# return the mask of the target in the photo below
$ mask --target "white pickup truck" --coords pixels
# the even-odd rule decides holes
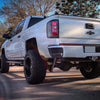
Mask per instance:
[[[51,71],[52,71],[54,67],[58,67],[64,71],[68,71],[70,68],[75,67],[80,70],[82,74],[85,78],[90,79],[98,77],[100,74],[100,63],[99,65],[100,57],[100,20],[98,19],[87,18],[79,17],[74,17],[63,15],[54,15],[49,17],[37,16],[30,16],[26,18],[15,27],[11,33],[12,34],[4,34],[3,37],[7,39],[3,44],[1,48],[1,61],[0,72],[3,73],[7,73],[9,70],[9,66],[14,63],[15,64],[20,64],[24,65],[24,71],[27,82],[31,84],[37,84],[42,82],[45,78],[46,74],[46,70],[47,68]]]

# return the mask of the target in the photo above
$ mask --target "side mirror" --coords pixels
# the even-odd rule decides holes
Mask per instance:
[[[10,39],[11,37],[7,34],[3,34],[3,38]]]

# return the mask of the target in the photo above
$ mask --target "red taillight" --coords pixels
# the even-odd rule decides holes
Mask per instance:
[[[47,28],[47,36],[50,38],[59,38],[59,21],[57,20],[53,20],[49,22],[48,21]]]
[[[52,28],[52,33],[57,33],[57,28]]]
[[[52,21],[52,26],[57,26],[57,22],[56,21]]]

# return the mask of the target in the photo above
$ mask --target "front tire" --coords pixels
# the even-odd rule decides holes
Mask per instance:
[[[0,67],[0,71],[1,73],[5,73],[9,72],[9,63],[7,63],[7,60],[4,53],[3,55],[2,53],[1,58]]]
[[[85,78],[89,79],[98,78],[96,77],[100,76],[100,63],[98,62],[85,62],[80,64],[81,68],[80,66],[80,71]]]
[[[24,71],[25,77],[28,83],[31,84],[37,84],[42,83],[45,78],[46,72],[46,68],[44,63],[42,59],[38,53],[36,51],[32,50],[28,50],[28,51],[25,57],[24,67]]]

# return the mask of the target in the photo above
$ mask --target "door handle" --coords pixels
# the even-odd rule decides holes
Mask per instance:
[[[22,37],[20,36],[19,34],[18,38]]]
[[[10,40],[11,42],[13,41],[11,40]]]

